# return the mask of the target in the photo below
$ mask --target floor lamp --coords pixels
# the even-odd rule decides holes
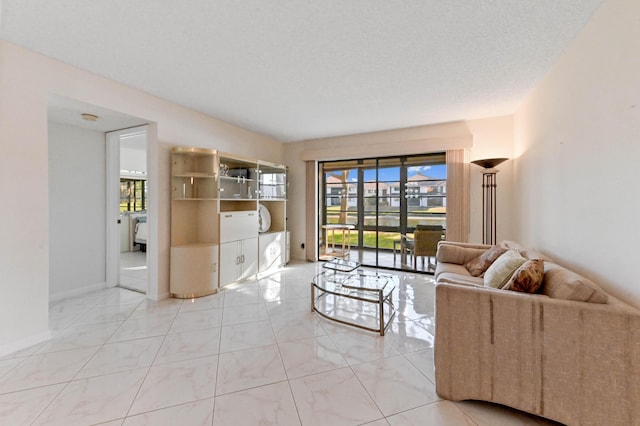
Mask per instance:
[[[483,190],[483,243],[489,245],[496,245],[496,239],[496,174],[500,171],[494,168],[509,158],[492,158],[490,159],[485,159],[472,161],[472,163],[477,165],[483,168],[483,182],[482,186]]]

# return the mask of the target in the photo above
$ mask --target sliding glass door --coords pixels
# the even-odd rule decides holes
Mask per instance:
[[[321,188],[320,249],[321,258],[342,257],[358,261],[364,265],[400,269],[412,269],[416,266],[410,246],[417,225],[439,225],[443,227],[446,221],[446,168],[444,154],[430,154],[420,156],[379,158],[337,161],[320,163]]]

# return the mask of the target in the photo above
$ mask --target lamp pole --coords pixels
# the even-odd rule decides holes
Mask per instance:
[[[473,160],[472,163],[483,167],[483,182],[482,186],[483,190],[483,244],[492,245],[496,245],[496,221],[497,215],[496,192],[497,184],[496,175],[499,171],[494,167],[508,160],[508,158],[492,158],[494,159]]]

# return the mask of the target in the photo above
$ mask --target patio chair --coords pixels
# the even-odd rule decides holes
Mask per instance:
[[[412,252],[414,269],[417,269],[417,258],[422,257],[422,265],[424,269],[424,258],[428,257],[428,265],[427,270],[429,270],[433,267],[434,271],[437,262],[436,257],[438,242],[442,240],[443,232],[442,226],[436,225],[417,225],[412,243],[412,247],[409,247]],[[434,259],[434,263],[431,263],[432,256]]]

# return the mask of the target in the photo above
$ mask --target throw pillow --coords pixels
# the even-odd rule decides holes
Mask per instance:
[[[495,245],[491,247],[481,255],[465,263],[465,267],[469,272],[472,276],[477,277],[482,275],[500,256],[504,254],[507,250],[501,247]]]
[[[438,246],[438,248],[436,256],[438,263],[449,263],[461,266],[471,259],[479,256],[484,253],[487,249],[461,247],[463,246],[441,242]],[[465,270],[465,275],[469,271]]]
[[[525,262],[515,271],[503,289],[528,293],[536,293],[541,288],[544,274],[544,261],[541,259],[532,259]]]
[[[514,249],[510,249],[500,256],[486,271],[484,277],[484,284],[486,287],[503,288],[513,274],[520,266],[526,262],[526,259],[521,256],[518,251]]]

